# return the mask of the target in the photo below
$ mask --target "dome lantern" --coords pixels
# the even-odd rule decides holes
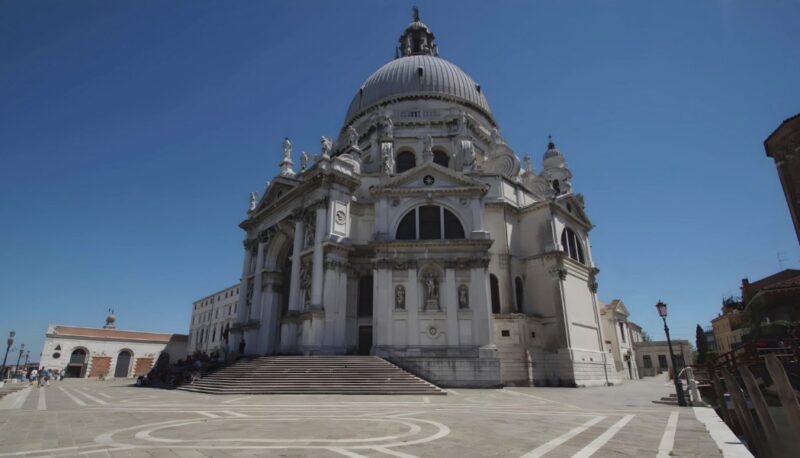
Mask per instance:
[[[407,27],[399,39],[399,45],[397,55],[400,57],[405,57],[413,55],[423,55],[438,56],[438,49],[435,43],[435,38],[428,26],[420,21],[418,7],[413,6],[413,21]]]

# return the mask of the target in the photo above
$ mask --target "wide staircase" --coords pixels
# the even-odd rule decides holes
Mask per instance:
[[[445,391],[376,356],[274,356],[240,360],[233,364],[209,374],[189,385],[180,386],[182,390],[214,394],[399,394],[432,395],[446,394]]]

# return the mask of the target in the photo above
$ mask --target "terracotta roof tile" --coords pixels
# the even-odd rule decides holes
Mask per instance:
[[[54,326],[54,335],[107,339],[111,340],[115,339],[138,340],[169,343],[167,342],[173,342],[188,341],[188,336],[179,334],[168,334],[118,330],[114,329],[88,328],[81,327],[63,326]]]

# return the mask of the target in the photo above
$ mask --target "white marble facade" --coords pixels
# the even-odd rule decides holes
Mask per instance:
[[[596,301],[597,274],[587,235],[592,225],[585,212],[582,195],[572,193],[571,174],[561,153],[551,141],[546,149],[541,172],[536,173],[527,154],[522,162],[504,139],[481,87],[459,68],[440,57],[432,31],[417,18],[403,31],[394,59],[375,72],[357,90],[336,141],[322,137],[319,154],[293,154],[291,141],[285,138],[279,172],[262,193],[251,193],[247,218],[239,225],[246,233],[237,320],[232,332],[234,348],[244,337],[248,354],[337,354],[358,353],[379,355],[444,386],[491,386],[513,384],[584,386],[609,384],[613,363],[604,351]]]

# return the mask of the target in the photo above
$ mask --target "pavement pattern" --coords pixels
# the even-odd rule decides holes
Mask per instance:
[[[43,388],[31,387],[0,400],[0,457],[80,456],[141,457],[371,457],[590,457],[721,457],[720,449],[692,409],[653,404],[653,400],[669,394],[669,385],[664,378],[650,378],[611,387],[587,388],[550,388],[454,389],[444,396],[212,395],[134,387],[127,381],[64,380]]]

